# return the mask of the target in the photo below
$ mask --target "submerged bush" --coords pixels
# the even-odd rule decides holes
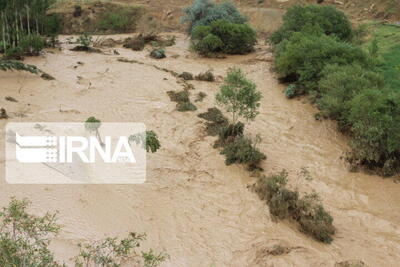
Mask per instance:
[[[229,54],[244,54],[253,51],[253,48],[257,41],[255,30],[246,24],[238,24],[230,22],[226,20],[218,20],[213,22],[208,26],[199,26],[193,29],[192,40],[194,49],[201,54],[206,55],[221,52]]]
[[[286,80],[295,81],[306,87],[306,90],[313,90],[317,89],[317,85],[322,75],[321,73],[324,67],[330,64],[336,64],[341,66],[349,64],[356,63],[364,67],[369,65],[369,61],[367,56],[360,47],[338,41],[334,38],[324,35],[319,36],[302,33],[294,33],[291,38],[282,42],[277,48],[275,62],[277,71],[282,79]]]
[[[228,124],[228,120],[227,118],[223,116],[222,112],[217,108],[213,107],[208,109],[207,112],[199,114],[198,117],[202,118],[206,120],[206,130],[208,134],[208,135],[215,136],[219,134],[222,128],[227,126]]]
[[[297,95],[296,86],[295,84],[292,84],[290,85],[285,89],[284,94],[285,92],[286,97],[290,99],[295,97]]]
[[[349,20],[342,11],[337,10],[335,7],[331,6],[309,5],[301,6],[296,4],[288,9],[283,18],[283,25],[275,32],[271,35],[270,39],[273,44],[277,44],[291,37],[293,33],[303,31],[305,27],[313,27],[315,26],[320,28],[325,35],[333,35],[344,41],[350,41],[352,38],[352,31],[351,24]]]
[[[225,161],[226,165],[230,165],[234,163],[247,164],[249,167],[249,169],[253,169],[258,168],[261,161],[266,159],[266,156],[256,148],[255,143],[251,139],[244,137],[239,137],[234,139],[234,141],[229,143],[225,145],[221,152],[222,155],[225,155],[226,159]]]
[[[180,20],[184,23],[189,23],[188,32],[190,33],[198,26],[205,26],[209,25],[214,21],[222,19],[226,20],[233,23],[241,24],[246,22],[247,18],[241,14],[237,9],[233,3],[229,2],[225,2],[218,4],[211,0],[195,0],[192,5],[185,8],[184,9],[185,16]]]
[[[215,77],[213,73],[209,70],[208,71],[201,73],[195,76],[195,79],[200,81],[204,81],[213,82],[215,81]]]
[[[189,93],[187,90],[184,90],[176,92],[174,91],[168,91],[167,93],[172,101],[177,102],[177,104],[176,106],[178,111],[184,112],[185,111],[193,111],[197,110],[197,107],[192,103],[191,102],[189,98]]]
[[[151,51],[150,56],[151,57],[157,59],[161,59],[166,57],[165,52],[165,50],[163,49],[155,49]]]
[[[330,243],[333,239],[332,237],[335,233],[335,229],[333,225],[333,219],[328,212],[324,209],[316,195],[306,195],[300,199],[298,192],[290,190],[286,188],[288,173],[284,170],[279,173],[268,176],[263,175],[259,177],[255,189],[261,199],[266,201],[272,215],[280,219],[285,219],[290,218],[298,222],[301,230],[305,233],[310,235],[317,240],[326,243]]]

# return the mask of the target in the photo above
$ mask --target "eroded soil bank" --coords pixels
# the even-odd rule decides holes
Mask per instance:
[[[106,54],[71,52],[64,43],[62,51],[49,51],[40,57],[27,59],[26,63],[34,64],[56,78],[52,81],[45,81],[31,74],[19,72],[0,72],[0,106],[7,110],[11,118],[7,120],[0,120],[1,150],[4,151],[4,127],[7,121],[23,121],[82,122],[91,115],[107,122],[145,122],[147,127],[158,134],[162,147],[157,153],[148,155],[148,181],[142,185],[9,185],[4,182],[4,152],[0,157],[0,205],[5,206],[11,196],[28,197],[33,201],[33,213],[58,210],[63,230],[52,246],[58,258],[67,262],[76,252],[76,243],[85,240],[125,234],[129,231],[146,232],[149,238],[146,244],[155,249],[165,249],[171,258],[162,266],[334,266],[335,262],[352,259],[361,260],[370,266],[396,266],[400,260],[400,187],[393,180],[348,171],[345,164],[340,158],[347,148],[346,139],[335,130],[335,124],[329,121],[315,121],[313,115],[316,111],[304,100],[286,100],[271,70],[271,55],[266,46],[259,46],[255,53],[245,56],[233,56],[223,59],[203,59],[188,51],[189,39],[177,33],[177,45],[167,48],[167,59],[157,60],[148,58],[149,51],[136,52],[119,47],[115,48],[121,55],[114,55],[112,49],[105,49]],[[214,105],[214,96],[228,67],[238,66],[256,83],[263,96],[260,115],[246,128],[250,134],[260,134],[263,140],[259,148],[269,156],[263,166],[267,174],[286,169],[290,172],[290,186],[304,192],[316,191],[333,217],[337,233],[332,245],[323,245],[302,234],[290,223],[272,221],[267,206],[247,187],[255,181],[242,166],[225,166],[223,157],[212,146],[213,138],[205,136],[202,120],[195,115]],[[198,110],[194,112],[178,112],[166,93],[170,90],[180,90],[181,86],[171,74],[153,67],[153,65],[180,73],[186,71],[196,74],[211,69],[219,77],[216,83],[193,81],[192,98],[201,91],[208,95],[203,102],[196,102]],[[277,257],[267,253],[276,243],[291,248],[289,253]],[[119,57],[135,60],[146,64],[118,62]],[[13,96],[18,102],[5,101],[6,96]],[[303,167],[310,175],[300,174]]]

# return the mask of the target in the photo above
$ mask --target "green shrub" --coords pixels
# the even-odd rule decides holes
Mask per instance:
[[[197,110],[197,108],[194,104],[190,102],[189,96],[189,92],[187,90],[184,90],[176,92],[174,91],[168,91],[167,93],[172,101],[177,102],[177,104],[176,106],[178,111],[184,112],[187,111],[193,111]]]
[[[227,126],[228,124],[228,119],[224,117],[221,111],[217,108],[213,107],[208,109],[207,112],[199,114],[198,117],[199,117],[206,120],[206,130],[208,134],[208,135],[215,136],[219,134],[222,128]]]
[[[239,137],[243,137],[244,129],[244,124],[240,122],[235,123],[237,124],[231,124],[225,125],[219,129],[218,136],[219,137],[217,141],[216,142],[215,147],[222,146],[223,146],[234,141],[235,139]]]
[[[99,29],[104,31],[111,30],[115,32],[123,32],[129,29],[129,20],[127,16],[126,17],[125,12],[113,13],[115,12],[109,12],[104,14],[102,19],[99,21],[98,26]]]
[[[193,75],[191,73],[187,72],[184,72],[180,74],[179,77],[185,80],[193,80]]]
[[[273,44],[277,44],[291,37],[293,33],[303,31],[305,27],[310,27],[317,26],[327,35],[333,35],[344,41],[350,41],[352,38],[352,30],[350,22],[344,13],[331,6],[309,5],[302,6],[296,5],[289,8],[283,18],[283,25],[275,32],[271,35],[270,39]]]
[[[301,33],[294,33],[292,37],[288,40],[283,41],[277,48],[275,62],[276,67],[281,79],[285,80],[296,81],[301,85],[305,86],[306,90],[316,90],[318,82],[321,78],[323,69],[326,65],[335,64],[342,66],[348,64],[357,63],[364,67],[369,66],[370,63],[367,56],[361,48],[350,44],[341,42],[331,37],[324,35],[318,36]]]
[[[45,45],[45,40],[40,36],[35,34],[31,34],[31,35],[27,36],[29,35],[24,36],[22,40],[20,42],[20,47],[22,51],[24,54],[33,55],[38,55]]]
[[[82,47],[87,48],[91,45],[92,41],[92,36],[87,33],[83,33],[85,34],[80,35],[77,40],[78,44]]]
[[[328,212],[327,213],[315,194],[311,195],[306,195],[300,199],[298,192],[290,190],[286,188],[288,173],[284,169],[279,173],[268,176],[262,175],[259,176],[255,189],[257,193],[262,200],[265,200],[269,207],[270,213],[274,216],[280,219],[286,219],[290,218],[298,222],[301,230],[305,233],[310,235],[317,240],[326,243],[330,243],[333,239],[332,237],[335,233],[335,229],[333,225],[333,219]]]
[[[351,107],[350,102],[355,96],[367,89],[382,88],[384,87],[384,81],[382,76],[374,71],[368,70],[356,64],[342,66],[336,65],[330,65],[326,66],[322,73],[323,77],[319,83],[319,87],[321,94],[321,98],[316,102],[323,116],[338,120],[339,126],[343,129],[349,128],[348,121],[349,112]]]
[[[197,108],[193,103],[189,102],[179,102],[177,105],[177,110],[181,112],[189,111],[193,111],[197,110]]]
[[[56,223],[56,213],[47,213],[41,217],[29,214],[27,210],[30,204],[29,200],[19,200],[12,198],[8,206],[3,208],[0,212],[0,266],[41,266],[56,267],[63,266],[55,262],[53,253],[48,249],[52,238],[58,234],[60,227]]]
[[[360,160],[363,164],[372,168],[376,167],[383,168],[383,174],[389,176],[400,170],[400,93],[388,90],[378,89],[367,89],[362,92],[353,98],[349,103],[350,108],[349,113],[348,120],[351,126],[351,131],[354,136],[351,142],[353,157]]]
[[[226,160],[225,161],[226,165],[230,165],[234,163],[247,164],[249,167],[249,169],[253,169],[258,168],[261,161],[266,159],[265,155],[257,149],[254,143],[251,139],[244,137],[237,137],[234,141],[229,143],[222,149],[221,154],[226,156]]]
[[[166,57],[165,52],[165,50],[163,49],[155,49],[151,51],[150,56],[151,57],[157,59],[161,59]]]
[[[61,15],[59,14],[51,14],[43,17],[43,33],[44,35],[53,36],[57,35],[61,30],[62,29],[61,20]]]
[[[204,81],[213,82],[215,81],[215,77],[213,73],[209,70],[208,71],[201,73],[195,76],[195,79],[200,81]]]
[[[296,86],[295,84],[292,84],[290,85],[286,88],[284,92],[287,98],[289,99],[293,98],[297,95]]]
[[[201,54],[206,55],[219,52],[230,54],[244,54],[253,51],[253,48],[257,41],[256,33],[248,24],[238,24],[230,22],[226,20],[217,20],[212,22],[209,26],[199,26],[193,29],[192,40],[194,49]]]
[[[129,140],[130,142],[134,142],[137,144],[142,144],[142,146],[147,152],[152,151],[150,152],[155,153],[161,146],[156,133],[155,132],[151,130],[152,131],[147,131],[129,136]]]
[[[236,8],[234,4],[229,2],[224,2],[220,4],[215,4],[215,2],[211,0],[195,0],[192,5],[185,8],[184,9],[185,16],[180,20],[184,23],[189,23],[188,32],[190,33],[198,26],[205,26],[209,25],[214,21],[222,19],[226,20],[233,23],[242,24],[246,22],[247,18],[241,14]]]

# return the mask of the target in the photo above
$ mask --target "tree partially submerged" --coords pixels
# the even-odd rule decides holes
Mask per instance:
[[[37,216],[29,214],[27,210],[30,204],[27,199],[19,200],[12,198],[7,207],[3,207],[0,213],[0,266],[37,266],[56,267],[61,266],[54,259],[53,253],[48,249],[52,238],[58,234],[60,227],[56,222],[56,213],[47,213],[43,216]]]
[[[225,83],[220,87],[220,91],[217,93],[216,98],[217,104],[223,107],[227,112],[231,113],[232,119],[232,123],[235,124],[240,117],[246,119],[246,121],[253,120],[259,113],[258,109],[260,105],[261,93],[257,91],[255,83],[247,79],[241,69],[237,68],[230,68],[227,75],[225,79]]]

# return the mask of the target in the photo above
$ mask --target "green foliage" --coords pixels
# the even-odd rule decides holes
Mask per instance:
[[[208,26],[197,26],[193,31],[192,36],[193,48],[201,54],[208,55],[220,52],[231,54],[244,54],[253,51],[253,48],[257,41],[255,30],[246,24],[238,24],[230,22],[226,20],[218,20],[213,22]]]
[[[290,99],[295,97],[297,95],[296,86],[295,84],[292,84],[290,85],[286,88],[284,94],[285,92],[286,97]]]
[[[225,128],[228,124],[228,119],[224,117],[221,111],[217,108],[213,107],[208,109],[207,112],[199,114],[198,117],[199,117],[206,120],[206,128],[207,134],[211,136],[215,136],[219,134],[222,128]]]
[[[209,70],[208,71],[201,73],[195,76],[195,79],[200,81],[204,81],[213,82],[215,81],[215,77],[213,73]]]
[[[341,42],[331,37],[324,35],[319,36],[301,33],[294,33],[291,38],[282,42],[277,48],[275,62],[277,71],[282,79],[287,80],[297,80],[299,84],[305,86],[307,90],[316,90],[318,82],[322,76],[321,73],[325,66],[331,64],[343,65],[357,63],[364,67],[369,66],[370,63],[367,56],[361,48],[347,43]]]
[[[229,2],[225,2],[218,4],[211,0],[195,0],[192,5],[185,8],[184,9],[185,16],[180,20],[184,23],[189,23],[188,32],[190,33],[198,26],[205,26],[210,25],[214,21],[223,19],[236,24],[242,24],[246,22],[247,18],[241,14],[237,9],[233,3]]]
[[[333,35],[344,41],[350,41],[352,38],[352,31],[350,22],[344,13],[332,6],[310,5],[301,6],[296,4],[288,9],[283,18],[283,25],[275,32],[271,35],[270,39],[273,44],[277,44],[288,39],[296,32],[301,32],[307,27],[312,27],[317,26],[327,35]]]
[[[135,142],[137,144],[142,144],[142,147],[146,149],[147,152],[152,151],[150,152],[155,153],[161,146],[156,133],[155,132],[151,130],[152,131],[147,131],[142,133],[138,133],[129,137],[129,141],[131,142]]]
[[[305,233],[310,235],[317,240],[326,243],[330,243],[333,239],[332,237],[335,233],[335,229],[333,225],[333,219],[321,204],[318,198],[315,194],[303,196],[301,199],[298,192],[290,190],[286,188],[288,173],[284,169],[280,173],[271,175],[267,177],[263,175],[259,176],[256,186],[256,191],[261,199],[266,201],[272,215],[280,219],[285,219],[290,218],[298,222],[301,230]]]
[[[317,100],[317,104],[320,109],[323,116],[338,120],[339,126],[343,129],[347,129],[349,126],[348,118],[351,107],[350,102],[355,96],[368,89],[378,89],[384,87],[384,81],[382,76],[374,71],[366,69],[356,64],[342,66],[336,65],[330,65],[326,66],[322,73],[323,77],[319,83],[319,86],[321,94],[321,98]]]
[[[245,118],[247,120],[252,120],[259,114],[258,109],[260,105],[261,93],[257,91],[255,83],[247,79],[244,74],[240,69],[236,68],[230,68],[227,75],[225,79],[224,85],[220,86],[220,91],[216,94],[216,98],[217,104],[224,107],[226,111],[232,114],[232,120],[235,125],[238,118],[241,117]]]
[[[78,44],[82,47],[87,48],[91,45],[92,41],[92,36],[87,33],[83,33],[83,34],[79,36],[77,40]]]
[[[184,72],[180,74],[179,77],[185,80],[193,80],[193,75],[191,73],[187,72]]]
[[[193,111],[197,110],[197,108],[194,104],[190,102],[189,96],[189,92],[187,90],[184,90],[176,92],[174,91],[168,91],[167,93],[172,101],[177,102],[177,104],[176,106],[178,111],[184,112],[187,111]]]
[[[151,57],[157,59],[161,59],[166,57],[165,52],[165,50],[163,49],[155,49],[151,51],[150,56]]]
[[[373,167],[378,167],[382,168],[383,174],[388,176],[400,171],[400,93],[388,90],[376,89],[367,89],[353,98],[349,103],[350,109],[348,118],[354,138],[351,143],[353,150],[353,156],[358,159],[368,166]]]
[[[40,70],[35,66],[33,65],[27,65],[19,61],[9,60],[0,60],[0,69],[1,71],[14,70],[18,70],[27,71],[34,74],[38,74]]]
[[[93,117],[89,117],[85,122],[85,128],[90,131],[95,131],[99,129],[101,125],[101,121],[96,118],[92,116]]]
[[[242,122],[238,122],[235,124],[229,124],[223,125],[219,128],[218,135],[218,140],[215,142],[214,147],[224,146],[232,142],[237,138],[243,137],[244,131],[244,125]]]
[[[78,244],[80,250],[79,255],[75,257],[75,267],[88,267],[92,266],[111,267],[111,266],[116,267],[123,266],[123,263],[125,263],[133,258],[138,258],[136,248],[140,247],[141,241],[145,240],[145,235],[131,232],[127,238],[119,239],[116,237],[109,237],[99,241],[91,243]],[[140,266],[147,267],[155,267],[167,259],[167,255],[164,253],[155,254],[151,249],[149,252],[142,252],[142,258]]]
[[[250,139],[245,137],[238,137],[233,140],[235,141],[229,143],[225,145],[221,152],[222,155],[225,155],[226,159],[225,161],[226,165],[230,165],[234,163],[247,164],[250,170],[254,169],[258,167],[261,161],[266,159],[266,155],[260,152],[256,146],[258,142],[254,142]]]
[[[122,12],[116,13],[112,12],[108,12],[104,14],[102,19],[99,21],[98,26],[100,30],[105,31],[110,30],[114,32],[125,32],[129,27],[129,19],[126,15],[126,13],[121,11]]]
[[[0,266],[27,266],[50,267],[62,266],[55,262],[53,253],[49,249],[51,238],[58,234],[60,228],[56,223],[56,214],[48,213],[41,217],[32,215],[26,211],[30,203],[27,199],[19,200],[12,198],[8,206],[3,208],[0,212]]]
[[[23,53],[33,55],[38,55],[45,45],[45,41],[39,35],[33,34],[32,35],[26,36],[24,36],[20,42],[20,47],[23,52]]]
[[[0,2],[0,21],[1,29],[3,32],[1,42],[7,44],[5,55],[17,57],[26,53],[30,53],[32,48],[34,54],[38,54],[43,45],[39,45],[39,39],[35,36],[46,35],[54,35],[58,33],[60,22],[59,17],[55,15],[48,15],[46,14],[51,4],[55,2],[55,0],[40,0],[30,1],[22,0],[4,1],[4,0]],[[22,43],[24,47],[20,47]],[[4,46],[2,48],[4,51]]]

